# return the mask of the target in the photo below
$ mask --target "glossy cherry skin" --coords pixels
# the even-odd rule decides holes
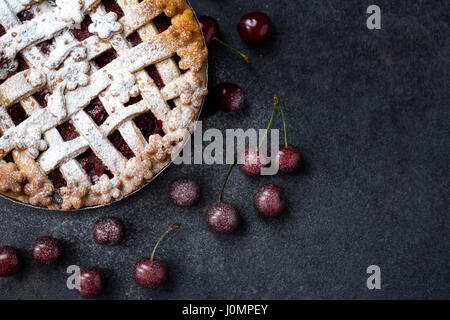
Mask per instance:
[[[53,264],[60,260],[62,253],[62,249],[59,240],[52,237],[41,237],[36,239],[32,246],[32,256],[35,261],[42,264]]]
[[[82,297],[87,298],[94,298],[98,296],[103,291],[104,285],[104,280],[103,273],[100,268],[92,266],[84,268],[80,271],[80,287],[79,292]]]
[[[214,37],[217,37],[219,33],[219,29],[217,21],[213,18],[209,16],[199,16],[198,18],[199,24],[200,26],[205,39],[206,45],[209,47],[212,43],[214,39]]]
[[[260,12],[253,12],[247,14],[243,16],[238,24],[238,31],[242,39],[247,42],[254,43],[258,43],[263,41],[270,37],[272,33],[272,23],[270,18],[267,14]]]
[[[134,280],[140,287],[156,289],[163,285],[167,281],[168,275],[168,270],[167,266],[163,261],[153,260],[146,258],[141,258],[135,262],[133,269],[133,276]]]
[[[190,179],[185,178],[181,178],[172,182],[170,187],[169,196],[173,203],[177,204],[176,205],[185,207],[194,205],[198,201],[200,194],[200,189],[197,183]]]
[[[261,175],[261,168],[265,167],[262,161],[262,156],[260,152],[255,148],[247,148],[243,153],[238,156],[238,163],[240,168],[242,172],[249,176],[257,176]]]
[[[21,269],[22,265],[22,261],[18,250],[10,246],[0,247],[0,277],[6,277],[11,276],[17,273]]]
[[[253,198],[254,205],[255,209],[259,212],[261,216],[269,217],[273,217],[278,216],[282,214],[285,208],[285,200],[282,189],[278,185],[272,184],[265,184],[258,189]]]
[[[214,97],[218,107],[221,111],[226,112],[234,112],[239,110],[243,108],[245,104],[245,97],[242,89],[238,85],[231,83],[224,83],[217,86],[213,91]]]
[[[281,144],[279,151],[277,155],[277,159],[279,166],[279,172],[284,173],[290,173],[294,172],[300,168],[302,160],[302,155],[300,150],[297,146],[291,145],[285,146]]]
[[[223,203],[217,203],[213,205],[209,208],[207,212],[206,217],[207,224],[211,230],[217,233],[222,234],[229,234],[235,231],[239,225],[241,220],[241,217],[238,209],[231,204],[222,202]]]
[[[108,245],[112,246],[120,244],[123,239],[124,233],[124,229],[123,222],[119,219],[115,217],[100,217],[96,222],[94,226],[93,232],[94,240],[98,243],[104,245]]]

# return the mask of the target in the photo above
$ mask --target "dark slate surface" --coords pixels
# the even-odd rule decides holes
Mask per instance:
[[[449,173],[449,111],[450,7],[448,1],[376,1],[382,8],[382,31],[369,31],[366,27],[366,8],[374,1],[224,0],[191,0],[198,13],[217,17],[222,29],[222,37],[250,54],[253,64],[249,67],[231,53],[219,47],[210,50],[210,85],[225,81],[232,81],[242,86],[246,93],[248,108],[239,114],[204,113],[203,118],[205,128],[263,128],[270,113],[272,94],[279,91],[289,117],[289,141],[302,147],[306,158],[303,170],[295,175],[251,179],[234,170],[224,197],[240,207],[246,222],[238,234],[219,238],[208,231],[203,221],[206,209],[216,196],[226,166],[189,165],[170,167],[153,183],[129,198],[108,207],[73,213],[58,213],[33,209],[1,199],[0,244],[20,247],[27,263],[24,271],[15,277],[0,280],[0,299],[78,299],[78,293],[67,290],[65,269],[69,264],[101,266],[106,269],[108,286],[102,298],[119,299],[214,299],[383,298],[450,298]],[[150,255],[154,242],[170,223],[182,222],[182,229],[171,235],[157,253],[170,264],[171,280],[164,289],[156,291],[137,288],[131,278],[131,267],[136,258]],[[254,212],[250,198],[258,185],[268,181],[283,184],[289,205],[288,213],[280,219],[263,220]],[[272,40],[260,46],[247,46],[241,42],[236,31],[236,23],[242,15],[253,10],[264,10],[272,16],[276,29]],[[115,215],[126,221],[127,233],[124,245],[112,248],[101,247],[93,242],[91,231],[93,222],[102,215]],[[36,265],[30,260],[28,249],[34,238],[43,235],[52,235],[64,240],[65,255],[61,264],[54,267]],[[202,188],[202,199],[195,208],[179,209],[167,200],[168,184],[173,179],[184,175],[196,178]],[[369,291],[365,286],[367,266],[378,264],[382,271],[382,291]]]

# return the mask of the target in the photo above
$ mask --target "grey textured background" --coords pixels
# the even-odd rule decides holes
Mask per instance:
[[[205,209],[215,198],[226,166],[172,166],[150,185],[127,199],[104,208],[72,213],[58,213],[33,209],[0,198],[0,245],[12,245],[22,249],[26,264],[24,271],[15,277],[0,280],[0,299],[79,299],[78,293],[67,290],[65,268],[70,264],[99,266],[106,269],[107,287],[101,298],[120,299],[199,299],[398,298],[450,298],[449,173],[449,115],[450,7],[448,1],[387,1],[212,0],[191,0],[197,13],[215,16],[220,23],[223,39],[248,52],[254,64],[249,67],[227,50],[216,46],[210,52],[210,85],[230,80],[244,87],[248,105],[246,110],[238,114],[214,113],[207,109],[203,117],[205,128],[263,128],[269,117],[273,92],[279,92],[287,112],[290,142],[301,146],[305,156],[305,167],[296,175],[249,179],[235,169],[230,179],[224,198],[241,208],[246,223],[236,235],[224,237],[215,236],[207,230],[204,220]],[[161,290],[146,290],[136,287],[131,278],[131,267],[136,258],[150,255],[154,243],[167,226],[179,221],[183,228],[169,236],[156,255],[169,263],[171,276],[168,285]],[[283,185],[288,202],[289,212],[281,219],[263,220],[255,213],[250,199],[258,185],[271,181]],[[236,24],[242,15],[255,9],[270,13],[276,29],[271,41],[259,46],[247,46],[241,42],[236,31]],[[116,215],[126,222],[127,236],[122,246],[110,248],[95,244],[91,235],[93,222],[102,215]],[[168,183],[181,175],[196,178],[202,188],[202,199],[195,208],[177,209],[167,198]],[[65,257],[58,266],[40,266],[31,261],[28,249],[35,237],[51,235],[64,240]],[[365,285],[367,265],[378,264],[382,270],[382,291],[368,291]],[[368,31],[365,25],[367,7],[375,3],[382,8],[382,31]],[[277,119],[274,126],[282,127]]]

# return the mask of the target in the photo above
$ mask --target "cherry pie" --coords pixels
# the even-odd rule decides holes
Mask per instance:
[[[0,192],[8,197],[33,205],[64,210],[111,203],[140,188],[171,161],[171,155],[181,149],[184,139],[193,131],[200,107],[206,94],[206,67],[207,51],[199,26],[191,9],[185,0],[0,0]]]

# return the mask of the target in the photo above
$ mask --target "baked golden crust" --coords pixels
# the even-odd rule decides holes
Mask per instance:
[[[87,206],[104,205],[120,199],[143,186],[171,161],[171,155],[183,145],[184,140],[193,130],[206,91],[206,75],[207,51],[200,28],[192,10],[185,0],[115,0],[121,12],[112,10],[97,0],[82,0],[75,2],[61,0],[54,6],[45,1],[32,1],[22,7],[34,13],[34,19],[5,26],[6,32],[0,39],[0,193],[22,202],[53,209],[71,210]],[[150,112],[163,133],[156,131],[147,138],[133,120]],[[105,165],[104,174],[91,176],[89,165],[76,160],[88,149]],[[94,122],[84,109],[97,100],[104,106],[108,118],[101,123]],[[71,30],[79,25],[86,15],[90,15],[89,38],[75,39]],[[111,134],[119,132],[133,156],[129,157],[109,141]],[[69,122],[79,134],[67,140],[56,128]],[[170,19],[170,26],[161,32],[153,23],[153,19],[164,15]],[[100,56],[112,50],[116,52],[116,59],[102,67],[97,62]],[[52,44],[52,52],[44,54],[39,52],[42,40]],[[1,16],[17,15],[11,8],[0,5]],[[28,70],[17,69],[19,53],[28,65]],[[12,108],[17,108],[26,113],[18,124]],[[44,105],[35,96],[48,90]],[[132,39],[140,38],[140,44],[133,43]],[[179,61],[172,58],[175,53],[180,57]],[[151,66],[156,77],[147,70]],[[169,106],[168,101],[173,101],[174,109]],[[26,41],[16,41],[19,36]]]
[[[165,14],[169,17],[173,17],[179,14],[185,10],[187,6],[186,2],[183,0],[156,0],[156,4],[160,9],[164,11]]]

